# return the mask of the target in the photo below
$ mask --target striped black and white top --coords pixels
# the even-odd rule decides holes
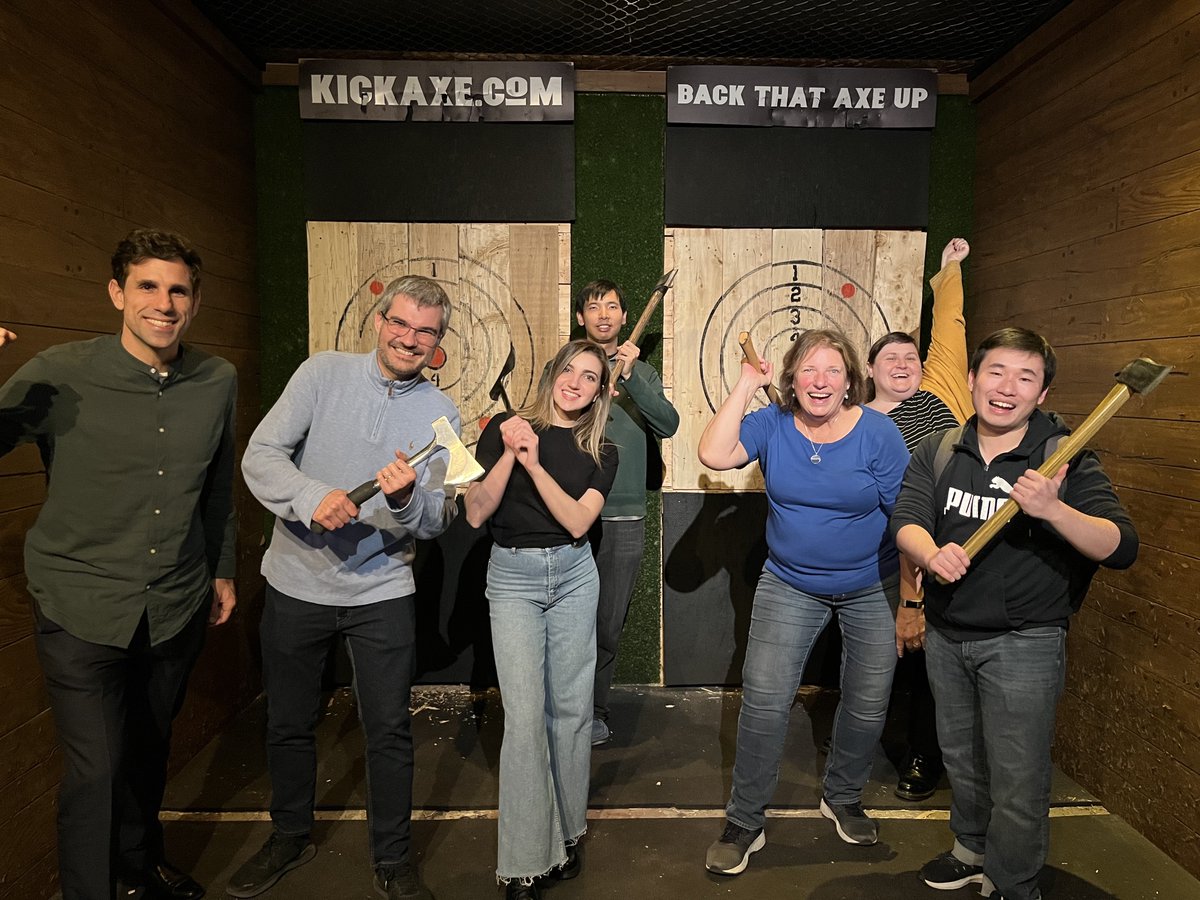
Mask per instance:
[[[954,427],[960,424],[946,404],[938,397],[929,391],[919,390],[915,394],[894,407],[888,414],[896,424],[910,453],[922,439],[935,432]]]

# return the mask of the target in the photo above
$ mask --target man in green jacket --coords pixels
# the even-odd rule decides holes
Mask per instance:
[[[610,741],[608,698],[614,673],[618,647],[643,553],[647,479],[647,461],[652,440],[673,436],[679,425],[679,414],[665,397],[661,380],[654,368],[639,358],[639,347],[631,341],[620,343],[619,334],[627,319],[627,306],[620,288],[614,282],[599,279],[584,286],[575,299],[576,320],[590,339],[603,346],[612,364],[623,361],[605,437],[619,447],[620,459],[615,481],[593,533],[593,544],[600,581],[600,592],[597,615],[597,651],[592,732],[593,747]]]

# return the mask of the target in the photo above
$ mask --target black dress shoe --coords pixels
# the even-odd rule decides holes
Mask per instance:
[[[205,894],[205,888],[187,874],[164,862],[150,867],[145,874],[143,896],[148,900],[200,900]]]
[[[901,771],[894,794],[901,799],[909,801],[918,801],[926,799],[934,794],[944,769],[940,763],[920,754],[911,754]]]
[[[543,877],[548,887],[556,882],[573,879],[580,874],[582,867],[582,859],[578,844],[570,844],[565,846],[566,862],[559,868],[552,870]]]
[[[516,881],[511,881],[506,884],[505,895],[505,900],[540,900],[541,896],[540,890],[536,882],[530,885],[523,885]]]

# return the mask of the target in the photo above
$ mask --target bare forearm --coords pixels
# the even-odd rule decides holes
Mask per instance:
[[[549,472],[540,466],[527,470],[541,498],[554,519],[576,539],[586,534],[598,515],[602,504],[593,504],[586,502],[589,494],[585,493],[584,499],[576,500],[566,493]]]
[[[512,472],[515,459],[512,454],[505,452],[483,479],[472,484],[464,496],[464,507],[467,520],[472,527],[479,528],[494,514],[502,499]]]
[[[1059,508],[1045,520],[1053,526],[1058,533],[1080,553],[1094,561],[1101,561],[1107,558],[1117,549],[1121,539],[1121,534],[1116,524],[1106,519],[1090,516],[1083,513],[1064,503],[1059,503]]]
[[[711,469],[720,470],[732,469],[747,462],[745,450],[739,444],[741,421],[759,386],[744,378],[739,380],[703,432],[698,445],[698,458],[701,463]]]

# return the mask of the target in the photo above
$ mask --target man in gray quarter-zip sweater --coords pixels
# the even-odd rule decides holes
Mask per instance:
[[[452,402],[422,375],[447,328],[451,309],[449,299],[436,281],[408,275],[387,285],[374,316],[378,347],[368,354],[321,353],[304,362],[252,436],[243,460],[243,473],[252,492],[277,519],[262,570],[268,582],[261,634],[268,713],[267,736],[274,832],[262,849],[236,872],[226,889],[233,897],[253,897],[316,854],[311,839],[316,772],[315,729],[320,702],[321,675],[330,640],[338,634],[346,641],[365,735],[371,860],[377,890],[389,898],[430,898],[419,879],[410,844],[413,756],[409,703],[415,656],[415,587],[412,569],[415,539],[431,539],[446,530],[456,513],[454,490],[443,485],[447,456],[442,450],[414,470],[404,460],[433,439],[432,422],[443,416],[460,432],[460,417]],[[382,491],[358,507],[347,497],[346,490],[375,476]],[[319,535],[311,529],[314,521],[327,529]]]

